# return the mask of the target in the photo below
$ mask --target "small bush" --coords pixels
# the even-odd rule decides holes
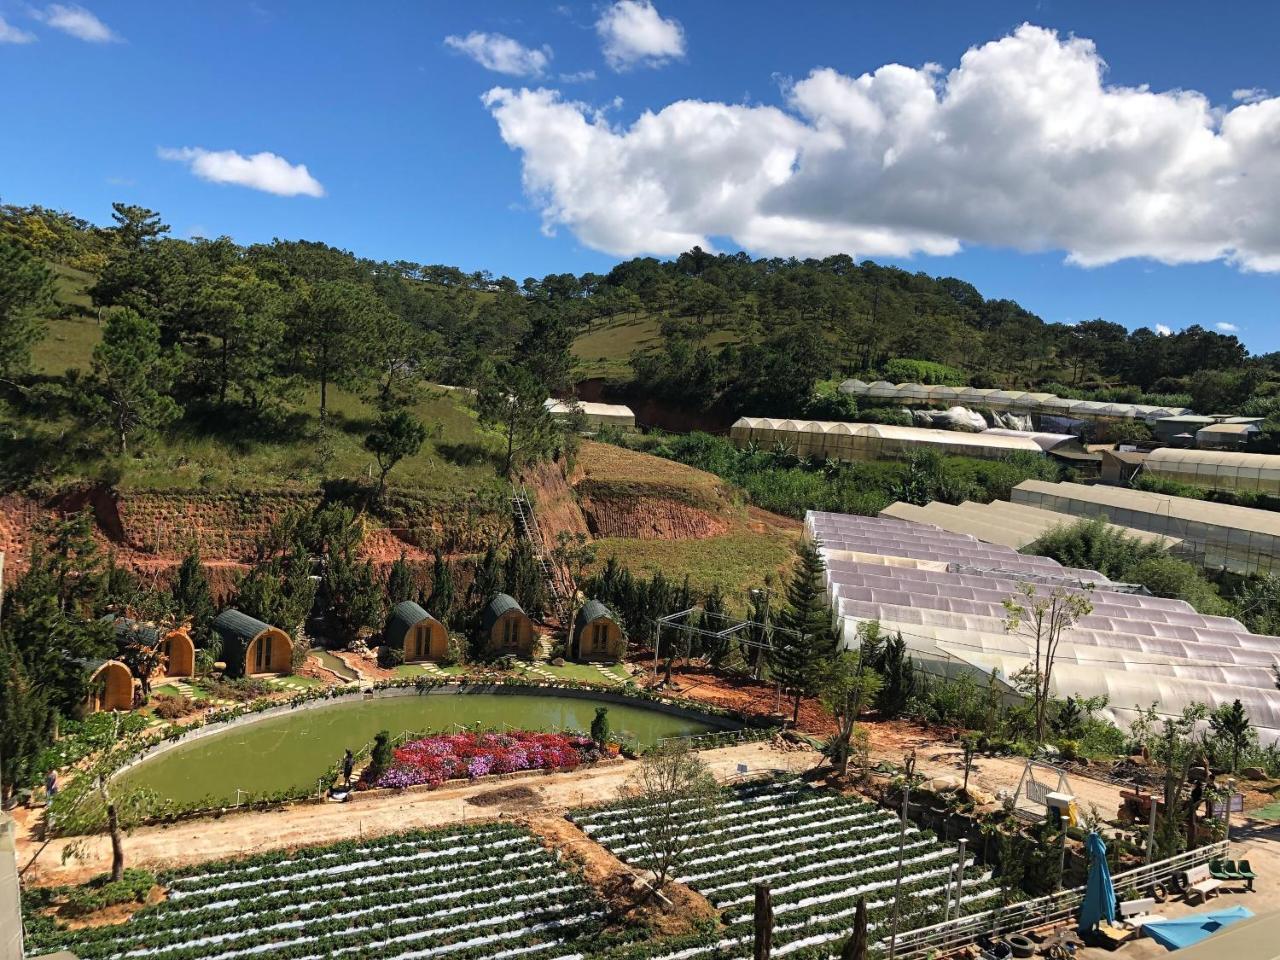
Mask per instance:
[[[454,635],[450,635],[447,642],[445,653],[441,660],[441,664],[445,666],[451,666],[465,664],[467,657],[467,644],[464,638]]]
[[[402,649],[389,644],[383,644],[377,648],[377,662],[378,666],[384,669],[392,669],[404,663],[404,654]]]
[[[166,720],[175,720],[195,712],[198,708],[194,701],[189,697],[178,695],[156,694],[151,697],[151,704],[155,715]]]
[[[125,869],[122,879],[112,883],[107,874],[100,875],[82,886],[70,888],[66,894],[63,912],[69,915],[80,916],[120,904],[132,902],[144,903],[155,882],[155,876],[148,871],[133,868]]]

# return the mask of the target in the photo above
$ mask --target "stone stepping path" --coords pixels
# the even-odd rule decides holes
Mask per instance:
[[[272,677],[267,680],[273,685],[294,693],[303,692],[308,689],[307,685],[299,683],[287,677]]]
[[[561,678],[555,674],[543,669],[536,664],[521,664],[522,668],[526,671],[542,679],[552,681],[559,681]]]
[[[625,681],[610,667],[598,663],[593,665],[601,674],[604,679],[608,682],[617,685],[623,684]]]
[[[424,674],[439,678],[444,678],[449,676],[436,663],[429,661],[425,661],[418,664],[422,669]]]
[[[173,687],[183,696],[194,699],[196,695],[195,690],[187,680],[176,678],[174,679],[166,679],[165,684]]]

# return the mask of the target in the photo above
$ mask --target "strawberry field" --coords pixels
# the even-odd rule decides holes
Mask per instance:
[[[117,926],[56,932],[46,918],[33,917],[31,953],[68,948],[83,960],[236,960],[259,957],[323,960],[330,958],[409,958],[571,960],[591,955],[583,944],[599,931],[602,909],[592,891],[526,832],[507,825],[400,835],[208,865],[163,877],[169,898]]]
[[[872,943],[889,933],[900,821],[876,805],[794,783],[772,782],[738,788],[718,810],[714,823],[691,818],[677,878],[706,896],[722,913],[724,928],[660,944],[611,947],[594,955],[616,960],[714,960],[751,957],[752,948],[753,884],[758,881],[771,885],[775,918],[774,957],[829,958],[850,932],[858,898],[866,898]],[[956,848],[938,843],[931,834],[908,827],[904,846],[899,930],[941,922],[957,859]],[[636,819],[619,806],[577,812],[572,817],[587,834],[625,860],[639,852]],[[969,860],[962,889],[962,913],[994,906],[999,888]]]

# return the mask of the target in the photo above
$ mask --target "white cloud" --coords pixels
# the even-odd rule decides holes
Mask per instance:
[[[1172,336],[1172,331],[1169,326],[1162,324],[1155,324],[1155,332],[1160,336]]]
[[[86,42],[99,43],[118,42],[122,39],[92,12],[78,5],[51,4],[42,11],[33,11],[33,16],[47,25]]]
[[[1248,269],[1280,271],[1280,99],[1272,98],[1222,111],[1194,90],[1161,91],[1104,84],[1105,65],[1090,41],[1024,24],[1009,36],[968,50],[954,69],[889,65],[857,78],[820,68],[787,88],[785,108],[683,100],[619,126],[586,105],[563,100],[555,91],[495,88],[483,98],[507,144],[523,153],[524,189],[541,207],[545,230],[565,226],[587,244],[615,255],[672,254],[720,235],[759,254],[817,256],[838,252],[867,257],[954,253],[969,243],[1031,251],[1062,250],[1077,265],[1098,265],[1139,256],[1174,264],[1225,259]]]
[[[0,43],[23,44],[34,42],[37,38],[33,33],[26,31],[6,22],[4,18],[0,16]]]
[[[640,64],[655,67],[660,66],[671,59],[683,57],[685,50],[685,39],[682,25],[673,18],[663,18],[649,0],[618,0],[604,11],[596,23],[596,30],[602,42],[602,51],[610,67],[618,72]]]
[[[590,81],[596,79],[596,74],[594,70],[588,69],[570,73],[560,73],[559,78],[560,82],[568,84]]]
[[[1217,322],[1215,325],[1218,330],[1225,333],[1233,333],[1238,332],[1238,326],[1232,323],[1226,322]]]
[[[446,45],[467,55],[488,70],[514,76],[540,76],[545,72],[552,55],[551,47],[545,46],[540,49],[530,48],[507,36],[473,31],[464,37],[452,35],[445,38]]]
[[[1232,91],[1232,99],[1240,102],[1249,103],[1255,103],[1267,99],[1270,95],[1266,88],[1257,87],[1251,88],[1239,88]]]
[[[157,152],[161,159],[186,162],[197,177],[215,183],[234,184],[282,196],[305,195],[315,197],[325,196],[323,187],[309,172],[304,164],[292,164],[274,153],[262,152],[246,157],[233,150],[211,151],[202,148],[183,147],[178,149],[160,148]]]

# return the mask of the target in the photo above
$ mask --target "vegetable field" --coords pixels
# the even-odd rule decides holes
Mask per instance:
[[[616,960],[691,960],[750,957],[752,950],[753,883],[760,881],[771,885],[775,920],[774,955],[801,958],[830,958],[850,931],[858,897],[866,897],[872,943],[889,933],[900,821],[875,805],[793,783],[772,782],[745,786],[732,792],[713,822],[691,820],[677,878],[706,896],[723,913],[724,929],[644,947],[617,947],[594,955]],[[955,848],[938,843],[931,834],[908,827],[905,842],[899,930],[941,922],[958,855]],[[620,806],[576,812],[572,817],[586,833],[624,860],[640,851],[634,818]],[[1000,888],[973,867],[969,859],[961,893],[963,913],[992,906]]]
[[[599,930],[602,907],[590,890],[527,832],[510,826],[490,825],[474,828],[399,835],[204,866],[162,878],[170,897],[120,925],[55,933],[47,920],[33,922],[32,954],[65,947],[84,960],[238,960],[242,958],[408,958],[574,960],[591,955],[583,944]]]

